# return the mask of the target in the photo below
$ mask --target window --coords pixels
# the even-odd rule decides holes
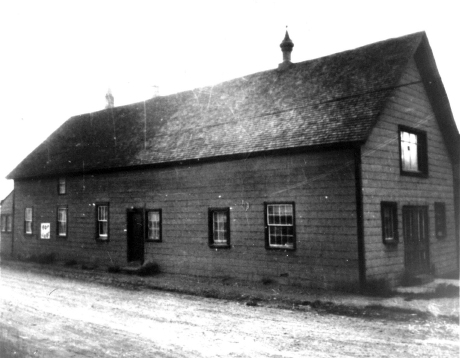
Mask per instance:
[[[12,215],[6,214],[2,215],[1,216],[1,232],[12,232]]]
[[[33,234],[33,209],[29,207],[30,208],[25,208],[25,213],[24,230],[25,234]]]
[[[12,215],[6,215],[6,232],[12,232]]]
[[[438,202],[434,204],[435,208],[435,224],[436,236],[439,240],[446,237],[446,215],[445,204],[440,202]]]
[[[97,206],[96,204],[97,220],[97,229],[96,238],[104,241],[108,240],[109,234],[109,205],[107,204],[98,204]]]
[[[400,166],[401,174],[405,175],[420,176],[427,176],[428,174],[427,140],[426,133],[405,127],[401,126],[399,127],[400,147],[400,153],[401,159]]]
[[[382,232],[382,237],[383,243],[387,244],[396,243],[398,242],[398,234],[397,211],[397,204],[394,202],[381,202],[381,210]]]
[[[162,225],[161,218],[162,220],[161,210],[159,209],[157,210],[147,210],[146,213],[146,218],[147,224],[146,228],[147,230],[146,236],[146,240],[151,241],[156,241],[160,242],[162,239]]]
[[[209,224],[209,245],[212,247],[223,247],[230,248],[230,230],[229,221],[230,212],[229,208],[210,208],[208,212]]]
[[[62,206],[57,208],[57,233],[58,237],[67,237],[67,233],[68,227],[67,223],[68,223],[67,207],[62,207]]]
[[[294,203],[265,203],[265,210],[266,234],[266,248],[295,249],[295,222]]]
[[[64,178],[59,178],[58,183],[58,193],[59,195],[63,195],[66,194],[66,179]]]

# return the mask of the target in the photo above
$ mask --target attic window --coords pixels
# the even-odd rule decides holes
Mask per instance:
[[[58,183],[58,193],[59,195],[63,195],[66,194],[66,179],[64,178],[59,178]]]
[[[428,175],[427,142],[426,132],[420,131],[406,127],[401,126],[399,127],[400,149],[400,169],[402,175],[417,176],[425,177]]]

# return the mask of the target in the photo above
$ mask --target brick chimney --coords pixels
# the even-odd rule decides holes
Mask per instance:
[[[294,46],[294,44],[290,38],[289,37],[288,31],[286,30],[285,38],[284,39],[280,45],[281,49],[283,53],[283,62],[279,64],[279,65],[278,69],[283,70],[287,68],[292,64],[291,59],[291,53]]]

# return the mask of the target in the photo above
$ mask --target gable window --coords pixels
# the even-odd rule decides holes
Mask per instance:
[[[58,181],[58,193],[59,195],[63,195],[66,194],[66,179],[64,178],[59,178]]]
[[[33,234],[33,209],[30,207],[25,209],[24,229],[25,234]]]
[[[265,210],[266,234],[266,248],[295,249],[295,220],[294,203],[265,203]]]
[[[434,204],[435,208],[435,226],[436,236],[439,240],[446,237],[446,214],[445,203],[437,202]]]
[[[229,208],[210,208],[208,212],[209,224],[209,245],[212,247],[223,247],[230,248],[230,230],[229,221],[230,212]]]
[[[162,239],[162,223],[161,221],[162,217],[161,213],[161,209],[156,209],[158,210],[148,210],[146,211],[147,231],[146,240],[151,241],[156,241],[160,242]]]
[[[58,207],[57,214],[57,231],[58,237],[67,237],[68,226],[67,223],[68,222],[67,207],[60,206],[62,207]]]
[[[420,176],[428,176],[427,141],[426,132],[420,131],[406,127],[400,126],[399,128],[400,150],[400,166],[401,174],[405,175]]]
[[[396,243],[398,242],[398,234],[397,211],[397,206],[396,202],[381,202],[381,210],[382,232],[382,237],[383,243],[387,244]]]
[[[107,204],[98,204],[97,206],[96,204],[97,220],[97,229],[96,238],[104,241],[108,240],[109,234],[109,205]]]
[[[6,214],[2,215],[1,216],[1,231],[4,232],[12,232],[12,215]]]

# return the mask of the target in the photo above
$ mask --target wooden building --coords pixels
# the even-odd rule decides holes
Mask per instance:
[[[12,239],[13,227],[13,206],[14,190],[6,198],[0,202],[0,220],[1,218],[0,227],[0,253],[7,256],[12,254],[13,249],[12,245],[13,243]]]
[[[372,281],[385,280],[394,285],[405,275],[445,274],[458,269],[458,214],[454,200],[458,190],[459,134],[425,33],[418,33],[365,46],[360,48],[305,62],[290,63],[293,44],[287,33],[282,43],[283,61],[277,68],[236,79],[213,86],[155,98],[142,102],[71,117],[7,176],[15,181],[14,210],[14,252],[20,255],[54,252],[59,259],[104,265],[123,265],[131,261],[154,261],[166,272],[190,275],[229,277],[252,280],[271,279],[289,284],[338,289],[354,289]]]

